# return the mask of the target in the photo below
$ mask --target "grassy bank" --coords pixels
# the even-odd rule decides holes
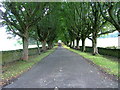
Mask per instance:
[[[118,62],[116,61],[111,60],[102,56],[103,55],[99,55],[93,56],[92,54],[83,52],[73,49],[70,48],[66,46],[64,46],[65,48],[78,54],[82,56],[87,59],[88,59],[94,63],[95,64],[99,66],[106,72],[109,74],[114,75],[118,77],[120,77],[120,74],[118,74]]]
[[[47,51],[44,53],[42,53],[39,55],[30,56],[28,61],[22,61],[20,60],[13,63],[8,64],[2,67],[2,70],[3,72],[1,76],[2,78],[2,82],[0,84],[3,85],[7,83],[11,80],[16,78],[22,74],[24,72],[29,70],[32,66],[40,61],[45,57],[52,53],[55,49],[56,47],[52,49]]]

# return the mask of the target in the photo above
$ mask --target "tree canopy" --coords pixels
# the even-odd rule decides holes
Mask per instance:
[[[52,49],[54,42],[58,40],[62,40],[65,44],[70,46],[71,47],[75,48],[75,44],[74,42],[76,39],[76,49],[79,49],[79,41],[82,40],[82,51],[85,51],[85,41],[88,37],[91,41],[92,39],[93,54],[98,54],[97,45],[97,38],[101,35],[102,35],[116,31],[120,32],[120,2],[58,2],[30,2],[6,2],[2,3],[2,7],[5,9],[5,13],[1,10],[0,9],[1,15],[3,20],[3,24],[7,26],[8,31],[13,33],[21,37],[23,41],[23,60],[28,60],[28,46],[29,38],[32,38],[38,42],[42,42],[42,50],[45,51],[46,49],[46,44],[48,44],[48,47]],[[110,26],[111,27],[113,28],[111,30]],[[107,29],[103,28],[106,27]]]

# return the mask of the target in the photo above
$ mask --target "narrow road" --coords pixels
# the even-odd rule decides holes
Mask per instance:
[[[109,79],[102,74],[95,66],[93,66],[90,64],[84,59],[79,55],[61,47],[62,48],[57,48],[57,50],[56,51],[45,58],[36,65],[29,71],[25,73],[17,80],[13,83],[9,85],[8,85],[4,88],[52,88],[56,87],[61,88],[118,88],[118,83]]]

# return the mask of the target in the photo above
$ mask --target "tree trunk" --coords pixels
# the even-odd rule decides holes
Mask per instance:
[[[23,53],[22,60],[28,60],[28,30],[26,30],[24,34],[26,36],[22,38],[23,42]]]
[[[69,46],[71,49],[72,45],[72,41],[70,41],[70,44]]]
[[[67,46],[69,46],[69,41],[67,41]]]
[[[97,42],[97,35],[95,34],[98,34],[94,32],[93,35],[93,36],[92,40],[93,38],[92,43],[93,51],[93,55],[100,54],[98,53]]]
[[[72,45],[73,49],[75,47],[75,43],[73,39],[73,47]]]
[[[42,44],[42,50],[45,51],[46,51],[46,41],[45,40],[41,42]]]
[[[81,39],[77,38],[76,41],[76,49],[80,49],[79,44],[79,40]]]
[[[53,44],[49,42],[48,44],[48,48],[51,49],[53,48]]]
[[[41,52],[40,50],[39,43],[38,39],[37,42],[38,52],[39,56]]]
[[[82,39],[82,51],[85,52],[85,39]]]

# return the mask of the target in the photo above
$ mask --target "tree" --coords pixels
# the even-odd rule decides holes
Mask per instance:
[[[53,42],[54,41],[56,37],[57,21],[58,20],[57,17],[56,9],[55,6],[56,8],[56,3],[49,3],[47,7],[45,8],[46,10],[45,14],[46,13],[44,16],[45,16],[42,21],[37,24],[37,31],[39,39],[42,44],[42,50],[45,51],[46,49],[46,42],[48,44],[49,48],[52,48]],[[49,15],[46,15],[47,14]]]
[[[57,36],[59,28],[59,24],[58,21],[59,23],[59,18],[60,16],[59,11],[61,4],[59,3],[50,3],[49,10],[50,14],[49,12],[49,17],[47,18],[49,18],[48,22],[48,26],[49,30],[48,29],[49,34],[47,38],[47,42],[48,46],[49,49],[53,48],[53,44],[56,39],[57,41]]]
[[[90,30],[90,25],[91,23],[89,18],[89,14],[90,10],[89,11],[90,5],[90,4],[85,2],[83,3],[77,3],[75,6],[74,4],[75,8],[75,9],[78,15],[78,21],[79,19],[78,25],[78,29],[81,29],[79,30],[80,34],[80,38],[82,41],[82,50],[84,53],[85,49],[85,40],[88,36],[89,38],[89,36],[92,32],[91,28]]]
[[[6,11],[1,13],[3,13],[3,15],[2,20],[3,18],[9,30],[10,31],[11,31],[15,34],[20,36],[22,38],[23,42],[23,55],[22,59],[24,60],[28,60],[28,43],[29,35],[29,31],[31,31],[31,27],[37,24],[37,22],[41,20],[44,15],[44,10],[45,12],[44,8],[46,4],[45,3],[29,2],[30,3],[22,2],[5,2],[3,3],[3,7],[4,7]]]
[[[67,27],[66,25],[69,35],[70,48],[71,46],[72,48],[72,41],[73,43],[76,38],[76,42],[77,44],[76,49],[79,49],[79,45],[80,35],[80,29],[78,28],[78,24],[79,22],[78,17],[76,13],[76,10],[74,8],[75,4],[71,3],[66,3],[64,7],[63,14],[64,12],[64,18],[66,19],[66,23]],[[74,46],[74,43],[73,44]]]
[[[38,49],[38,54],[42,53],[41,52],[39,45],[40,45],[39,38],[37,33],[36,26],[34,26],[33,28],[32,26],[32,31],[29,32],[30,39],[31,38],[36,41],[34,43],[36,42]]]
[[[93,38],[89,38],[92,40],[93,54],[98,54],[97,43],[97,39],[100,35],[110,33],[114,31],[115,30],[102,30],[102,28],[106,25],[107,21],[103,18],[100,12],[99,6],[98,3],[94,2],[88,3],[89,2],[85,2],[81,3],[68,3],[64,4],[64,8],[63,13],[64,11],[64,18],[66,19],[66,23],[67,27],[66,25],[69,34],[68,37],[69,35],[70,48],[75,37],[76,39],[77,49],[79,49],[79,41],[81,38],[82,42],[82,51],[85,51],[85,39],[91,37]]]
[[[116,30],[109,30],[105,31],[101,29],[105,26],[105,25],[107,22],[102,16],[100,12],[99,4],[96,2],[92,3],[91,4],[91,13],[89,14],[90,16],[89,17],[91,21],[92,25],[91,23],[92,31],[92,39],[90,40],[92,40],[93,54],[94,55],[98,54],[97,43],[97,39],[101,34],[105,34],[110,33]]]

